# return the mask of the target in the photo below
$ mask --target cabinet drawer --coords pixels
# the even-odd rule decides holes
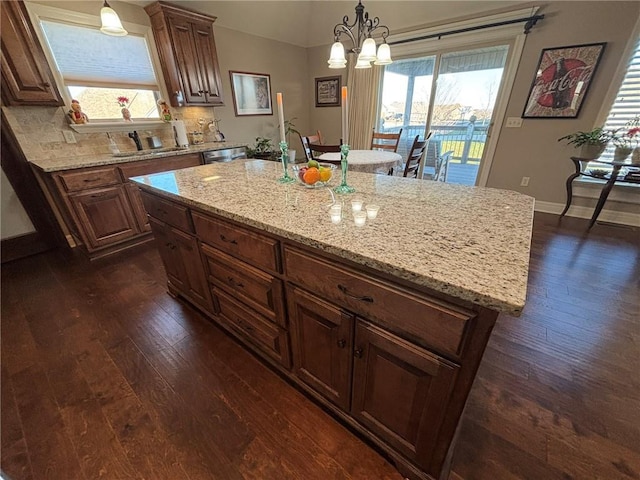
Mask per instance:
[[[131,177],[146,175],[166,171],[176,170],[201,165],[201,154],[197,153],[182,155],[172,157],[168,157],[129,163],[118,167],[124,180],[126,180]]]
[[[285,273],[290,280],[314,292],[372,320],[378,320],[391,330],[409,335],[411,339],[441,352],[450,354],[456,357],[460,356],[470,321],[475,315],[474,313],[423,295],[399,289],[370,277],[365,277],[344,267],[338,266],[325,259],[310,256],[304,252],[287,246],[284,252]]]
[[[153,217],[184,231],[193,233],[193,231],[188,208],[167,201],[142,191],[141,195],[143,203],[148,214]]]
[[[285,328],[284,309],[282,301],[283,295],[282,281],[262,271],[248,265],[224,253],[205,244],[201,244],[201,250],[205,257],[209,276],[209,281],[220,288],[237,297],[271,321]]]
[[[64,188],[67,192],[71,192],[106,186],[115,185],[121,183],[120,179],[115,167],[109,167],[86,171],[85,170],[60,174],[59,178]]]
[[[211,291],[217,299],[220,313],[225,319],[229,321],[229,326],[240,333],[267,354],[275,359],[289,369],[290,361],[288,334],[285,330],[278,327],[262,317],[222,290],[214,286]]]
[[[278,271],[278,241],[249,231],[222,221],[193,212],[192,216],[196,233],[202,241],[250,264],[273,271]]]

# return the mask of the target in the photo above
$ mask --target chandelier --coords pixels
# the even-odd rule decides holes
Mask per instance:
[[[357,61],[355,68],[371,68],[371,62],[377,65],[386,65],[392,63],[389,46],[386,42],[390,29],[384,25],[380,25],[379,17],[369,18],[369,14],[364,11],[364,7],[360,1],[355,8],[356,16],[355,21],[350,25],[348,16],[344,16],[342,22],[334,26],[334,41],[328,62],[330,68],[334,69],[345,68],[347,63],[344,47],[339,38],[344,34],[351,39],[353,46],[349,51],[358,54]],[[376,49],[376,42],[371,36],[373,32],[379,28],[382,33],[383,43]]]

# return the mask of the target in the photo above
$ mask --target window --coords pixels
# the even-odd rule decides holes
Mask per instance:
[[[614,100],[611,108],[604,123],[605,130],[614,130],[623,128],[633,119],[640,114],[640,36],[637,40],[620,87]],[[600,158],[608,161],[613,159],[614,145],[610,144]],[[610,170],[611,168],[595,162],[590,162],[587,168],[602,170]]]
[[[63,21],[61,12],[73,14],[62,10],[50,8],[43,12],[37,11],[40,28],[44,45],[49,49],[50,57],[58,74],[59,85],[68,100],[75,99],[79,101],[83,110],[91,121],[122,120],[122,102],[118,102],[118,97],[125,97],[129,100],[126,106],[130,111],[133,118],[143,119],[159,119],[160,115],[157,104],[160,94],[160,87],[154,70],[148,42],[143,32],[146,27],[131,29],[129,35],[122,37],[109,36],[100,32],[97,26],[88,23],[91,17],[81,18],[74,14],[70,24],[67,16]]]

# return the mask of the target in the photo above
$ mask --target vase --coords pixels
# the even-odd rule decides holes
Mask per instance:
[[[623,161],[628,157],[630,156],[633,150],[631,147],[616,147],[614,151],[613,161]]]
[[[590,144],[586,144],[581,146],[580,153],[580,158],[587,160],[597,159],[604,151],[607,145],[605,144],[600,144],[594,145]]]
[[[124,107],[121,110],[121,111],[124,121],[129,122],[131,122],[132,121],[131,116],[131,114],[128,108]]]
[[[634,165],[640,165],[640,147],[635,147],[633,150],[631,158],[631,163]]]
[[[349,147],[350,146],[342,144],[341,147],[341,166],[342,180],[340,185],[334,188],[334,192],[341,194],[351,193],[355,193],[355,189],[347,184],[348,159]]]

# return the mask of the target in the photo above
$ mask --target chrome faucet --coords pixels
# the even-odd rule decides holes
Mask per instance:
[[[128,135],[135,143],[138,151],[144,150],[143,149],[143,147],[139,137],[137,131],[133,131],[133,132],[128,133]]]

